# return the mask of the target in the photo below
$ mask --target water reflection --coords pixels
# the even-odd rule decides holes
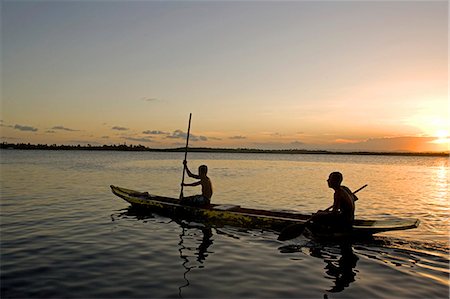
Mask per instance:
[[[308,242],[303,245],[294,245],[283,246],[279,248],[281,253],[286,253],[305,252],[309,255],[323,260],[325,263],[324,272],[325,270],[325,277],[333,281],[334,285],[325,291],[334,293],[341,292],[351,284],[355,279],[357,273],[356,266],[359,259],[357,255],[354,253],[352,245],[350,242],[344,242],[328,246],[312,242]]]
[[[139,220],[143,220],[144,223],[148,221],[145,220],[155,218],[152,213],[141,212],[143,211],[138,209],[131,206],[130,207],[117,211],[117,213],[110,214],[111,220],[113,223],[116,219],[120,219],[131,218]]]
[[[444,205],[447,204],[448,194],[448,169],[445,165],[441,165],[435,168],[435,189],[437,194],[436,195],[436,200],[441,200]]]
[[[182,294],[182,290],[190,285],[190,282],[187,275],[192,269],[197,268],[204,268],[203,264],[207,257],[209,252],[208,249],[213,243],[212,238],[213,234],[210,227],[199,227],[191,225],[188,223],[176,221],[181,226],[182,230],[180,234],[180,242],[177,244],[180,246],[178,250],[182,261],[182,265],[186,271],[183,274],[183,279],[185,280],[185,284],[181,285],[179,288],[179,297],[183,298]],[[202,235],[202,238],[195,250],[197,265],[190,260],[192,257],[191,252],[193,251],[191,247],[185,245],[185,242],[190,239],[188,231],[193,230],[195,236],[195,231],[201,231]]]
[[[334,286],[330,287],[332,288],[326,291],[331,292],[341,292],[353,282],[354,282],[357,270],[354,270],[359,259],[353,251],[352,245],[349,243],[339,244],[340,253],[340,257],[336,260],[336,256],[328,256],[328,253],[326,249],[318,247],[314,248],[311,248],[311,256],[323,259],[326,264],[325,268],[325,272],[334,282]]]
[[[204,264],[209,254],[213,252],[208,250],[213,243],[213,233],[211,227],[203,224],[189,222],[179,219],[171,218],[171,222],[177,223],[181,229],[179,236],[178,249],[179,255],[184,269],[183,276],[184,283],[178,287],[179,293],[179,297],[183,299],[182,290],[191,285],[187,274],[193,269],[199,269],[204,268]],[[131,206],[122,210],[121,210],[116,213],[111,214],[111,219],[113,222],[117,219],[131,218],[147,222],[147,219],[156,218],[149,211],[141,210]],[[222,234],[222,232],[217,231],[217,232]]]

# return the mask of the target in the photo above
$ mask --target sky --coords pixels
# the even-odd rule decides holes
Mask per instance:
[[[23,1],[1,0],[1,141],[52,144],[138,144],[159,149],[185,146],[189,114],[193,113],[190,138],[190,146],[237,148],[353,150],[376,151],[443,151],[449,149],[448,50],[448,1]]]

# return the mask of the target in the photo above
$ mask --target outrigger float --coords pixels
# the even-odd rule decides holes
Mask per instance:
[[[154,195],[145,192],[141,192],[111,185],[111,189],[114,194],[131,204],[134,208],[150,210],[164,216],[173,217],[199,222],[205,222],[220,226],[227,225],[252,229],[265,229],[279,231],[290,225],[304,223],[312,216],[303,214],[291,212],[282,212],[244,208],[237,205],[212,204],[202,207],[197,207],[181,204],[179,199]],[[353,237],[367,237],[379,233],[398,230],[404,230],[417,228],[420,222],[418,219],[399,219],[373,220],[355,219],[351,235]],[[328,236],[326,233],[322,236]]]

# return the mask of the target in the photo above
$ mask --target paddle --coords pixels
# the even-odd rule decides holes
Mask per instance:
[[[189,139],[191,122],[192,113],[190,113],[189,118],[188,128],[187,135],[185,151],[185,154],[184,161],[187,161],[187,155]],[[186,164],[184,164],[183,169],[182,179],[181,190],[179,199],[182,200],[184,196],[183,195],[183,187],[185,175],[186,168]]]
[[[313,217],[312,215],[311,217],[304,222],[305,223],[300,223],[292,224],[284,228],[280,233],[278,237],[278,240],[283,241],[292,239],[301,235],[303,232],[306,226],[312,221]],[[367,184],[354,191],[353,194],[355,194],[363,189],[368,186]],[[326,211],[330,210],[333,206],[333,205],[324,210]]]

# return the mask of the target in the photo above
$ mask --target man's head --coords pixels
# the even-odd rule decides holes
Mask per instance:
[[[328,181],[327,179],[328,185],[331,188],[339,187],[343,179],[343,177],[341,173],[339,172],[332,172],[329,176]]]
[[[208,168],[206,165],[201,165],[201,167],[200,165],[198,169],[199,173],[199,176],[204,177],[206,177],[207,176]]]

